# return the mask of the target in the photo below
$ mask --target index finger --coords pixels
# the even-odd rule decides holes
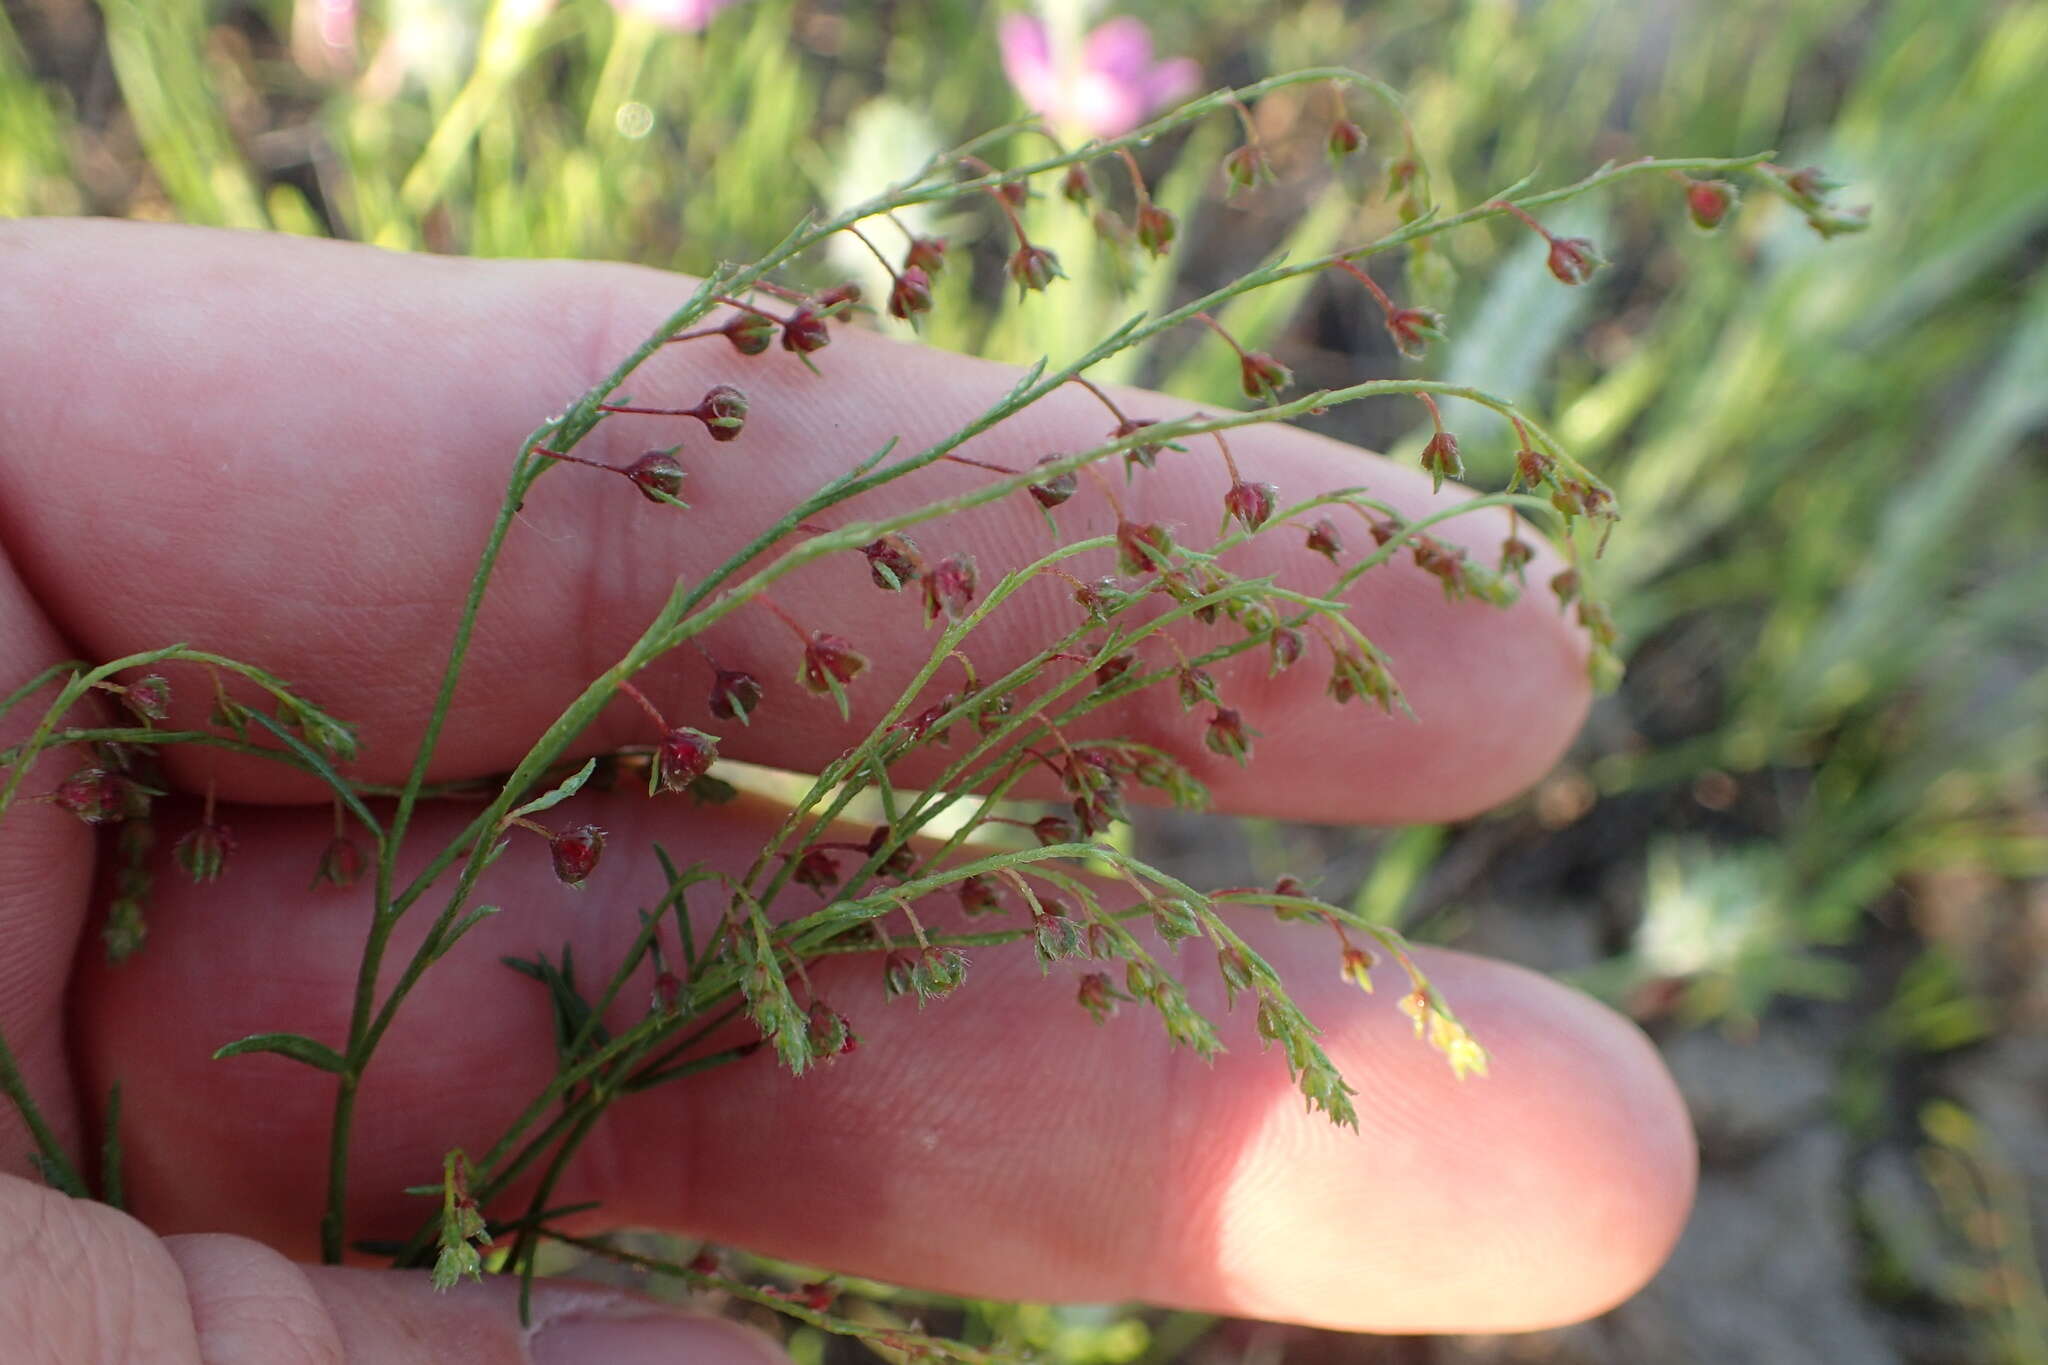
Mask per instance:
[[[689,282],[632,266],[413,258],[345,244],[106,222],[0,226],[9,318],[0,341],[0,539],[63,633],[100,658],[183,640],[269,667],[363,730],[362,781],[399,780],[425,727],[471,570],[499,501],[510,457],[534,427],[588,387],[680,303]],[[687,407],[714,382],[741,384],[753,407],[741,440],[714,448],[685,429],[689,512],[652,505],[595,471],[562,469],[535,488],[505,552],[433,770],[438,779],[506,770],[591,678],[622,655],[680,577],[703,574],[792,504],[893,436],[911,450],[962,425],[1010,387],[1012,370],[840,328],[815,377],[779,351],[745,360],[715,342],[669,348],[632,383],[636,400]],[[1389,656],[1415,717],[1335,710],[1319,699],[1328,670],[1303,666],[1269,678],[1263,655],[1236,658],[1216,672],[1227,699],[1262,733],[1252,772],[1203,753],[1201,721],[1145,699],[1108,709],[1104,725],[1185,757],[1224,808],[1325,820],[1445,819],[1484,809],[1533,782],[1568,744],[1588,704],[1580,639],[1536,593],[1507,609],[1445,599],[1435,579],[1400,561],[1368,573],[1353,591],[1354,619]],[[640,679],[673,721],[717,730],[726,755],[792,768],[816,767],[883,712],[931,648],[914,603],[875,590],[857,561],[801,570],[779,594],[807,626],[847,637],[876,665],[855,689],[854,727],[790,684],[799,650],[786,625],[758,607],[735,613],[703,641],[723,664],[752,672],[770,688],[757,724],[745,730],[711,721],[705,661],[681,651]],[[1436,509],[1423,474],[1299,430],[1265,425],[1232,438],[1247,477],[1277,483],[1284,501],[1359,483],[1409,515]],[[1080,391],[1056,395],[975,441],[974,455],[1011,467],[1101,442],[1109,421]],[[986,577],[1044,552],[1047,532],[1029,499],[1006,498],[921,531],[928,553],[972,552]],[[1226,479],[1217,461],[1191,455],[1138,479],[1126,494],[1134,517],[1199,526],[1218,517]],[[1007,604],[972,643],[983,676],[1002,671],[1068,629],[1078,609],[1050,584]],[[1331,572],[1294,537],[1266,536],[1232,553],[1231,569],[1320,592]],[[859,515],[913,507],[991,476],[943,464],[863,497]],[[307,799],[312,790],[264,767],[200,767],[232,800]],[[614,417],[585,448],[616,462],[679,438],[673,424]],[[1115,522],[1087,484],[1057,515],[1067,535],[1101,534]],[[1490,558],[1508,524],[1491,516],[1453,520],[1440,536]],[[584,742],[594,748],[645,739],[644,720],[617,707]],[[1137,416],[1176,417],[1190,404],[1144,395]]]

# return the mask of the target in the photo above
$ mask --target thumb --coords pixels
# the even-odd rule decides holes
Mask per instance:
[[[13,1343],[7,1359],[24,1365],[424,1365],[453,1360],[482,1365],[788,1365],[772,1342],[735,1322],[683,1313],[619,1291],[560,1282],[535,1284],[530,1327],[519,1323],[514,1284],[494,1281],[436,1294],[424,1274],[298,1266],[258,1242],[224,1235],[155,1236],[142,1223],[108,1206],[72,1199],[20,1179],[0,1175],[0,1341]]]

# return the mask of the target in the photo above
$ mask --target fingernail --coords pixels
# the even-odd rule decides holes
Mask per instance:
[[[719,1319],[655,1312],[621,1316],[573,1314],[543,1323],[528,1342],[532,1365],[787,1365],[787,1358],[763,1336],[736,1323]]]

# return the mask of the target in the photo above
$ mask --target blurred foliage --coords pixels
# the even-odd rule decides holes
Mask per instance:
[[[1213,83],[1304,65],[1351,63],[1403,89],[1442,199],[1467,204],[1535,169],[1556,184],[1611,158],[1779,150],[1784,165],[1822,164],[1874,209],[1868,233],[1823,245],[1784,204],[1754,194],[1713,237],[1688,226],[1677,186],[1643,186],[1554,224],[1598,239],[1616,265],[1585,291],[1556,288],[1533,239],[1505,227],[1467,232],[1386,282],[1397,298],[1445,310],[1452,333],[1427,370],[1531,400],[1618,490],[1627,519],[1596,571],[1618,608],[1633,671],[1602,708],[1564,779],[1577,795],[1514,815],[1544,837],[1574,830],[1630,889],[1614,954],[1586,983],[1642,1011],[1753,1028],[1780,994],[1844,995],[1858,984],[1845,950],[1879,913],[1914,917],[1918,879],[1964,873],[2000,886],[2048,874],[2048,678],[2048,272],[2048,5],[2022,0],[1737,0],[1644,6],[1629,0],[1391,0],[1368,5],[1155,0],[1116,7],[1148,19],[1161,52],[1196,56]],[[911,167],[933,147],[1017,116],[984,4],[861,5],[748,0],[691,34],[619,17],[606,4],[415,0],[367,3],[345,42],[322,37],[313,4],[282,0],[9,0],[0,14],[0,214],[95,212],[327,234],[415,250],[614,258],[688,270],[761,250],[816,202],[839,203]],[[1109,248],[1047,186],[1026,216],[1071,274],[1052,309],[997,303],[998,221],[976,212],[912,226],[989,248],[939,280],[927,340],[1010,360],[1070,353],[1120,319],[1282,250],[1315,251],[1390,220],[1370,170],[1314,167],[1331,108],[1305,96],[1257,111],[1290,176],[1242,209],[1222,206],[1216,165],[1231,131],[1211,127],[1143,158],[1157,199],[1181,217],[1183,249],[1164,267]],[[1400,364],[1356,294],[1307,281],[1247,298],[1227,320],[1248,345],[1273,346],[1315,384]],[[1998,1026],[1964,967],[1930,956],[1884,1006],[1881,1049],[1957,1047]],[[1428,872],[1459,840],[1432,829],[1395,837],[1357,895],[1360,909],[1389,921],[1426,911]],[[1118,1319],[1004,1318],[1000,1334],[1066,1360],[1123,1361],[1146,1348]],[[1230,402],[1231,358],[1189,336],[1146,354],[1117,376]],[[1475,483],[1506,480],[1508,433],[1459,414]],[[1341,433],[1414,452],[1405,408]],[[820,268],[885,278],[856,248]],[[1131,201],[1122,173],[1102,166],[1096,180],[1118,206]],[[1399,141],[1376,111],[1357,111],[1380,150]],[[1597,833],[1610,814],[1649,801],[1651,813]]]

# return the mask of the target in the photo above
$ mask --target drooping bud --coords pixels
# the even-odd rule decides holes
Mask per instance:
[[[1457,441],[1454,434],[1438,428],[1426,444],[1421,455],[1421,467],[1431,474],[1433,490],[1439,490],[1445,478],[1459,478],[1464,471]]]
[[[717,757],[717,738],[691,727],[676,727],[667,733],[657,748],[655,774],[655,785],[658,790],[677,792],[685,791],[708,771]]]
[[[1297,663],[1306,652],[1307,640],[1303,632],[1297,628],[1289,626],[1277,626],[1269,638],[1270,664],[1269,675],[1276,675]]]
[[[1356,650],[1337,654],[1326,692],[1340,705],[1361,697],[1369,699],[1390,710],[1394,693],[1392,680],[1379,660]]]
[[[1273,515],[1277,505],[1278,491],[1277,486],[1269,482],[1249,482],[1238,479],[1227,491],[1224,502],[1226,515],[1239,521],[1247,531],[1258,531]]]
[[[1242,765],[1248,763],[1252,750],[1252,736],[1257,733],[1249,729],[1244,723],[1240,712],[1234,708],[1218,707],[1208,722],[1204,737],[1205,746],[1213,752],[1236,761]]]
[[[1042,482],[1028,486],[1029,493],[1041,506],[1047,509],[1058,507],[1072,498],[1078,489],[1077,472],[1071,469],[1052,475]],[[1054,454],[1042,457],[1038,462],[1040,466],[1060,461],[1064,456]]]
[[[366,867],[365,857],[360,847],[353,841],[337,834],[323,849],[316,864],[315,874],[309,888],[317,887],[324,882],[339,888],[349,887],[359,880]]]
[[[604,847],[606,831],[593,825],[581,825],[562,830],[551,837],[549,847],[554,872],[561,882],[571,887],[580,887],[597,865]]]
[[[1359,152],[1366,146],[1366,135],[1358,125],[1348,118],[1341,118],[1332,125],[1326,140],[1326,152],[1334,164]]]
[[[916,857],[914,850],[906,843],[891,850],[876,867],[876,875],[900,878],[907,878],[915,871]],[[891,827],[885,824],[875,827],[866,844],[866,851],[871,858],[887,847],[893,836]]]
[[[1241,357],[1241,389],[1248,398],[1270,403],[1278,402],[1281,392],[1293,383],[1292,371],[1266,352],[1248,352]]]
[[[679,500],[686,473],[673,454],[659,450],[649,450],[643,454],[625,471],[628,478],[650,502],[660,503],[670,498]]]
[[[972,606],[978,587],[978,572],[973,556],[965,554],[954,554],[949,556],[929,571],[924,580],[924,617],[927,625],[942,615],[949,621],[958,621]]]
[[[1201,919],[1195,907],[1187,900],[1177,897],[1162,897],[1148,902],[1155,930],[1163,940],[1170,943],[1194,937],[1201,933]]]
[[[1411,359],[1420,358],[1424,355],[1430,342],[1442,340],[1445,334],[1443,316],[1434,309],[1404,306],[1386,315],[1385,326],[1401,354]]]
[[[1029,201],[1030,193],[1027,183],[1022,180],[1011,180],[992,187],[992,192],[1006,204],[1015,209],[1023,209]]]
[[[849,280],[821,291],[813,297],[810,305],[821,317],[830,318],[839,316],[861,302],[863,295],[862,286],[856,281]]]
[[[861,547],[860,551],[867,559],[872,580],[877,587],[887,591],[898,591],[906,584],[917,579],[924,570],[924,559],[914,542],[899,533],[891,532]]]
[[[1372,518],[1369,522],[1369,530],[1377,546],[1384,547],[1406,529],[1406,521],[1397,515]]]
[[[830,345],[829,327],[825,317],[810,305],[803,305],[794,310],[781,326],[781,346],[786,351],[803,355],[814,353]]]
[[[1077,208],[1085,208],[1094,198],[1095,192],[1091,177],[1083,164],[1077,163],[1069,167],[1062,181],[1061,195]]]
[[[1148,469],[1155,467],[1159,456],[1165,449],[1174,448],[1162,443],[1143,443],[1128,448],[1125,453],[1127,471],[1131,466],[1141,466]],[[1113,439],[1120,439],[1157,424],[1157,419],[1124,419],[1109,433]]]
[[[120,698],[126,707],[145,722],[161,721],[167,718],[171,692],[167,679],[158,674],[149,674],[126,685]]]
[[[1138,575],[1156,572],[1170,560],[1174,547],[1171,533],[1161,524],[1120,521],[1116,534],[1121,572]]]
[[[1106,689],[1114,686],[1135,668],[1139,659],[1133,651],[1123,651],[1109,658],[1096,667],[1094,673],[1097,689]]]
[[[1568,285],[1583,285],[1601,265],[1607,264],[1592,241],[1582,238],[1551,238],[1546,261],[1550,273],[1561,282]]]
[[[986,875],[976,874],[963,879],[957,885],[956,891],[963,913],[971,917],[999,914],[1003,911],[999,889],[993,880]]]
[[[896,276],[891,289],[888,310],[891,316],[904,320],[931,311],[933,304],[929,276],[922,267],[909,266]]]
[[[1053,899],[1047,896],[1032,916],[1033,948],[1042,968],[1049,968],[1051,963],[1062,958],[1080,955],[1084,947],[1084,937],[1081,924]]]
[[[928,279],[935,278],[942,272],[948,243],[946,237],[932,236],[919,236],[912,239],[906,252],[904,268],[922,270]]]
[[[1228,184],[1227,194],[1232,195],[1254,187],[1262,181],[1271,178],[1270,164],[1262,149],[1255,143],[1245,143],[1236,148],[1224,158],[1223,166]]]
[[[1177,695],[1184,710],[1190,710],[1204,703],[1217,704],[1219,695],[1213,677],[1206,671],[1187,664],[1177,674]]]
[[[723,326],[723,331],[729,341],[739,353],[750,356],[762,354],[772,344],[778,325],[766,314],[750,309],[741,312]]]
[[[745,393],[734,385],[720,384],[707,391],[700,403],[698,410],[712,439],[722,442],[733,440],[740,434],[749,413],[749,404]]]
[[[1370,973],[1371,969],[1376,963],[1375,956],[1365,949],[1348,946],[1343,950],[1340,969],[1341,978],[1351,982],[1369,995],[1374,989]]]
[[[228,828],[209,819],[182,837],[174,848],[174,859],[196,884],[215,881],[221,874],[226,860],[236,849],[236,841]]]
[[[814,848],[805,852],[799,859],[791,875],[793,881],[812,890],[822,897],[829,897],[840,883],[841,875],[837,860],[826,850]]]
[[[1238,947],[1230,945],[1219,950],[1217,959],[1219,972],[1226,987],[1227,1001],[1233,1005],[1236,995],[1241,992],[1251,990],[1253,985],[1253,970],[1249,961]]]
[[[135,813],[140,792],[130,779],[103,768],[87,767],[77,770],[61,782],[48,799],[90,826],[122,821]]]
[[[807,1013],[807,1031],[810,1048],[814,1054],[828,1059],[857,1050],[857,1039],[844,1016],[822,1001],[813,1001]]]
[[[1580,576],[1576,570],[1568,568],[1561,571],[1550,580],[1549,586],[1558,599],[1560,606],[1567,605],[1577,599],[1580,591]]]
[[[1524,568],[1534,559],[1534,548],[1518,536],[1511,535],[1502,543],[1499,566],[1501,573],[1511,573],[1520,576]]]
[[[1076,587],[1073,596],[1074,601],[1085,609],[1091,618],[1099,622],[1106,622],[1109,616],[1122,608],[1129,596],[1114,578],[1106,577]]]
[[[1031,829],[1042,847],[1075,842],[1078,836],[1073,822],[1061,816],[1048,814],[1033,822]]]
[[[1542,484],[1553,475],[1556,465],[1555,457],[1526,447],[1517,451],[1515,455],[1516,482],[1533,488]]]
[[[763,694],[762,686],[753,675],[743,671],[717,668],[708,704],[712,716],[724,720],[736,719],[745,724],[750,724],[750,714],[760,704]]]
[[[1118,787],[1111,786],[1072,801],[1076,822],[1083,837],[1091,837],[1108,829],[1116,822],[1129,820]]]
[[[1717,180],[1687,180],[1685,194],[1689,214],[1694,224],[1702,230],[1711,231],[1719,227],[1737,202],[1736,188],[1728,182]]]
[[[1054,278],[1065,278],[1056,257],[1049,249],[1026,243],[1008,259],[1007,274],[1020,288],[1020,298],[1026,291],[1045,291]]]
[[[1138,244],[1154,257],[1161,257],[1168,253],[1177,233],[1177,219],[1167,210],[1149,201],[1139,206],[1135,216],[1134,235]]]
[[[1335,526],[1328,518],[1320,518],[1312,524],[1305,541],[1306,548],[1324,556],[1335,563],[1343,549]]]
[[[1119,1000],[1131,998],[1114,988],[1107,973],[1095,972],[1082,975],[1077,990],[1077,1002],[1100,1023],[1117,1013]]]

